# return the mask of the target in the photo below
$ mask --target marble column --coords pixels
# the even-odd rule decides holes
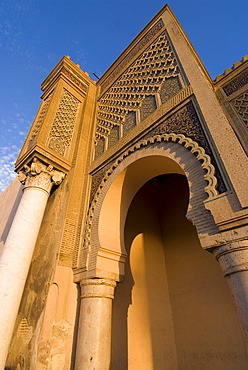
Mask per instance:
[[[236,308],[239,318],[246,343],[248,349],[248,239],[240,239],[218,247],[214,248],[213,253],[220,265],[222,269],[223,273],[226,278],[234,300]]]
[[[114,290],[116,283],[114,280],[94,278],[96,279],[85,279],[80,282],[81,290],[81,302],[76,356],[75,370],[84,370],[88,369],[101,370],[109,370],[111,355],[111,335],[112,313],[112,301],[114,297]]]
[[[1,340],[0,351],[0,370],[4,369],[10,343],[16,319],[30,265],[36,241],[52,185],[60,183],[64,176],[61,172],[54,170],[52,166],[47,166],[43,164],[36,158],[34,158],[31,166],[25,166],[23,171],[19,175],[19,179],[24,185],[23,194],[12,224],[0,258],[0,336]]]

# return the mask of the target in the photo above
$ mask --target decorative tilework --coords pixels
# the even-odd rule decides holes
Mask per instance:
[[[64,144],[62,139],[59,137],[52,137],[49,142],[49,148],[53,150],[59,154],[63,156],[64,156],[66,148],[65,144]]]
[[[177,75],[176,77],[171,77],[165,80],[161,88],[160,92],[161,102],[164,103],[170,98],[176,94],[182,87],[179,79]]]
[[[130,111],[127,116],[124,123],[123,128],[123,133],[124,135],[130,130],[134,127],[136,126],[136,112],[134,111]]]
[[[75,121],[77,116],[79,104],[79,100],[77,99],[70,93],[65,89],[63,90],[56,113],[51,128],[48,139],[48,147],[63,156],[66,154],[66,149],[70,146],[74,130]]]
[[[156,108],[156,100],[154,95],[150,95],[145,97],[142,103],[142,105],[140,109],[140,113],[141,121],[151,114]]]
[[[143,138],[147,138],[152,136],[171,133],[172,132],[176,134],[182,134],[190,138],[198,143],[205,151],[211,159],[211,161],[214,166],[216,171],[215,175],[218,181],[217,191],[221,193],[228,191],[224,182],[221,175],[216,161],[211,148],[204,132],[196,111],[192,102],[189,102],[169,118],[147,133]]]
[[[95,158],[96,158],[101,155],[104,151],[105,145],[105,139],[103,137],[99,137],[101,138],[99,139],[95,148]]]
[[[120,129],[119,126],[114,126],[110,132],[110,134],[108,138],[108,148],[109,148],[113,145],[118,141],[120,137],[120,132],[119,134]]]
[[[246,92],[232,101],[232,105],[233,105],[235,109],[242,119],[247,129],[248,129],[248,92]]]
[[[233,93],[238,90],[245,85],[248,84],[248,70],[245,71],[237,76],[236,78],[223,87],[223,89],[227,96],[231,95]]]

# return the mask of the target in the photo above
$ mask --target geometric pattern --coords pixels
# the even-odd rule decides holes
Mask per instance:
[[[135,127],[137,123],[136,118],[136,112],[134,111],[129,111],[129,112],[125,120],[125,125],[123,127],[123,135],[124,135],[134,127]]]
[[[150,95],[145,97],[142,103],[142,105],[140,109],[140,113],[141,121],[150,115],[156,108],[156,100],[154,95]]]
[[[232,103],[235,109],[242,119],[247,129],[248,129],[248,92],[246,92],[232,101]]]
[[[105,148],[105,139],[106,138],[102,137],[98,140],[97,146],[95,148],[95,158],[96,158],[102,154],[104,152]]]
[[[164,26],[164,23],[161,18],[160,18],[157,23],[152,26],[149,30],[132,49],[128,52],[124,58],[115,68],[111,73],[104,81],[101,85],[101,90],[103,91],[115,80],[119,73],[125,70],[125,68],[128,64],[134,57],[138,55],[139,51],[146,46],[155,35],[159,33]]]
[[[167,134],[172,132],[179,135],[182,134],[190,138],[196,142],[201,146],[210,157],[212,163],[215,168],[215,175],[218,181],[217,185],[217,189],[220,194],[226,192],[227,190],[225,183],[224,183],[214,156],[208,140],[202,128],[202,125],[195,108],[191,101],[181,108],[170,117],[165,120],[160,124],[151,130],[142,137],[145,138],[156,135]]]
[[[223,87],[223,89],[227,96],[228,96],[235,92],[247,84],[248,84],[248,70],[247,70],[235,77],[233,80]]]
[[[53,91],[43,102],[38,116],[36,120],[33,128],[32,128],[30,141],[29,141],[27,149],[28,149],[33,145],[36,138],[43,122],[45,118],[45,116],[48,110],[49,104],[50,104],[53,93]]]
[[[211,161],[215,169],[215,176],[217,179],[217,189],[220,195],[228,190],[223,179],[211,147],[210,146],[207,138],[203,130],[202,125],[195,108],[193,103],[189,102],[182,107],[176,112],[156,126],[151,128],[149,131],[142,136],[142,139],[145,139],[159,135],[163,135],[173,133],[179,135],[183,134],[185,136],[198,143],[199,146],[203,147],[206,153],[211,159]],[[108,164],[100,170],[95,173],[92,177],[91,193],[90,202],[91,202],[96,191],[101,182],[102,178],[109,168],[110,164]]]
[[[182,87],[179,79],[177,75],[176,77],[171,77],[165,80],[164,84],[162,86],[160,91],[160,95],[162,103],[164,103],[170,98],[175,95],[175,93],[179,92],[179,91]]]
[[[120,136],[120,127],[118,126],[114,126],[112,129],[108,138],[108,148],[110,148],[115,142],[119,140]]]
[[[71,145],[75,122],[77,116],[79,104],[79,100],[74,97],[71,93],[65,89],[63,90],[59,103],[51,128],[48,139],[48,147],[64,157],[67,148]]]
[[[131,65],[112,85],[103,95],[99,100],[97,116],[97,125],[95,143],[96,146],[101,137],[107,138],[114,126],[122,127],[121,132],[124,134],[137,124],[134,121],[134,116],[137,116],[136,112],[140,111],[140,119],[143,120],[157,108],[155,96],[161,94],[162,103],[177,94],[182,87],[179,79],[180,69],[166,33],[162,32],[157,38]],[[132,112],[133,118],[132,123],[130,128],[130,112]]]

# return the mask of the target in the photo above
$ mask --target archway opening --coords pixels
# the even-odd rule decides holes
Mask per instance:
[[[128,257],[124,282],[117,285],[113,307],[112,352],[111,369],[187,369],[229,369],[246,367],[246,353],[235,310],[224,278],[217,263],[212,256],[201,248],[195,228],[185,217],[188,205],[189,193],[187,178],[183,175],[176,173],[167,173],[154,177],[145,183],[137,192],[132,201],[127,214],[124,230],[124,242]]]

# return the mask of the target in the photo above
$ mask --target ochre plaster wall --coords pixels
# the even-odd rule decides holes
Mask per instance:
[[[177,368],[177,363],[171,311],[168,290],[164,256],[159,220],[157,216],[152,197],[148,197],[141,191],[141,195],[135,199],[131,206],[126,225],[125,244],[130,257],[127,262],[125,282],[117,286],[113,306],[113,356],[111,369],[126,369],[128,363],[128,369],[139,369],[168,368]]]
[[[159,202],[160,210],[161,227],[163,235],[167,276],[172,310],[179,369],[237,369],[247,369],[247,357],[243,340],[233,301],[224,277],[218,264],[212,255],[201,248],[194,226],[184,217],[187,207],[187,189],[184,177],[176,176],[168,181],[160,190],[161,197]]]
[[[37,361],[35,368],[37,370],[49,369],[54,370],[69,369],[72,356],[72,348],[76,310],[77,300],[77,290],[76,286],[73,282],[72,269],[64,266],[57,266],[54,278],[53,283],[50,287],[47,300],[40,337],[38,350]]]
[[[136,195],[129,209],[125,229],[125,242],[129,257],[127,264],[125,281],[118,284],[113,305],[113,320],[112,369],[129,369],[199,369],[247,369],[247,357],[243,340],[232,299],[220,268],[212,255],[201,249],[194,226],[185,218],[188,202],[188,188],[186,178],[181,175],[166,176],[161,180],[149,181]]]

